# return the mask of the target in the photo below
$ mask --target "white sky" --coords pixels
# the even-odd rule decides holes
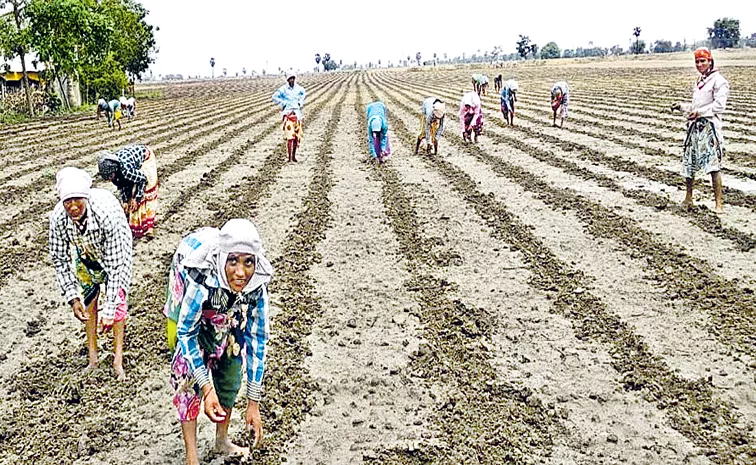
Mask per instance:
[[[151,68],[154,74],[210,75],[209,59],[215,57],[215,74],[220,75],[224,66],[232,76],[243,68],[275,73],[279,67],[312,70],[315,53],[329,52],[333,59],[346,63],[393,62],[419,52],[428,60],[435,52],[441,57],[489,51],[496,45],[502,45],[505,53],[514,53],[519,34],[527,35],[540,46],[554,40],[560,48],[588,47],[590,40],[597,46],[610,47],[616,44],[628,49],[634,26],[642,27],[641,39],[649,44],[658,39],[693,42],[707,38],[707,30],[718,17],[733,17],[740,20],[742,37],[756,32],[756,9],[749,0],[632,0],[622,3],[597,0],[549,1],[460,1],[438,2],[403,0],[381,0],[371,11],[372,2],[219,0],[211,2],[196,0],[140,0],[150,13],[147,21],[161,28],[156,34],[159,51],[156,62]],[[468,3],[471,7],[462,15],[460,8]],[[472,8],[475,4],[483,6],[476,14]]]

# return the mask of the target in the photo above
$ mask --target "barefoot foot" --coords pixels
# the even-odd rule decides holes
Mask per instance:
[[[241,456],[246,457],[249,455],[250,449],[247,447],[241,447],[231,442],[231,440],[227,437],[223,438],[216,438],[215,448],[215,452],[229,456]]]
[[[127,379],[125,372],[122,366],[118,366],[114,365],[114,370],[116,374],[116,379],[119,381],[126,381]]]

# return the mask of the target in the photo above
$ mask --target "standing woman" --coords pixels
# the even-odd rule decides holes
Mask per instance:
[[[366,112],[369,149],[373,161],[377,159],[379,163],[383,163],[391,152],[390,144],[388,134],[388,129],[387,108],[383,102],[377,101],[368,105]]]
[[[557,114],[558,112],[561,119],[559,127],[563,127],[563,121],[568,118],[569,96],[569,87],[566,81],[559,81],[551,88],[551,105],[553,112],[553,126],[556,127],[556,122]]]
[[[154,237],[154,230],[158,192],[157,166],[154,153],[147,145],[135,144],[124,147],[114,153],[107,150],[100,152],[98,160],[99,173],[102,178],[112,181],[120,192],[121,200],[129,222],[134,238],[146,237],[150,239]]]
[[[682,172],[686,183],[686,196],[682,206],[690,207],[693,203],[693,184],[695,175],[699,170],[711,175],[715,200],[715,213],[723,213],[723,195],[721,169],[724,142],[722,131],[723,124],[722,118],[726,105],[729,92],[729,82],[715,67],[712,55],[708,48],[702,47],[694,51],[696,67],[700,74],[693,88],[692,103],[676,103],[672,108],[680,111],[687,117],[687,135],[684,143]]]
[[[284,138],[287,142],[288,162],[297,162],[296,157],[296,151],[298,146],[301,142],[303,136],[302,123],[302,109],[305,102],[306,93],[303,87],[295,83],[296,77],[293,73],[290,73],[287,79],[287,83],[280,87],[273,95],[273,102],[281,108],[283,124]]]
[[[482,132],[483,124],[482,105],[481,100],[477,93],[473,92],[466,92],[461,99],[459,114],[459,119],[462,130],[462,136],[465,141],[470,141],[474,143],[478,138]]]

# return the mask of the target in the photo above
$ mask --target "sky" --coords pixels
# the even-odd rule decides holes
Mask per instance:
[[[717,18],[730,17],[740,19],[742,37],[756,32],[756,14],[751,2],[742,0],[703,1],[699,0],[637,0],[622,3],[590,0],[514,2],[480,0],[469,5],[479,5],[478,10],[459,11],[467,2],[437,2],[402,0],[383,0],[370,10],[371,3],[360,3],[358,8],[354,2],[286,0],[282,1],[216,0],[212,2],[193,0],[140,0],[150,12],[147,21],[161,29],[156,34],[159,51],[151,68],[154,76],[179,73],[185,76],[210,76],[210,57],[216,58],[215,74],[220,76],[224,67],[231,77],[243,69],[275,73],[278,69],[313,70],[315,54],[328,52],[336,61],[365,63],[381,60],[383,65],[420,53],[424,59],[430,59],[434,53],[451,57],[488,51],[499,44],[505,53],[514,53],[519,34],[526,35],[540,47],[553,40],[561,48],[589,47],[589,43],[608,48],[616,44],[628,49],[634,26],[642,27],[640,38],[648,44],[660,39],[691,42],[707,38],[707,30]]]

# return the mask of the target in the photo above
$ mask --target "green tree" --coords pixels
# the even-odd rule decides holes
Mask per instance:
[[[552,41],[546,44],[541,50],[540,55],[541,59],[552,59],[561,57],[561,52],[559,48],[556,43]]]
[[[641,33],[641,28],[639,27],[635,27],[633,31],[633,34],[636,38],[636,42],[635,47],[630,49],[634,52],[632,53],[638,54],[642,52],[645,48],[645,42],[641,48],[639,42],[639,37]],[[640,50],[641,51],[636,51],[636,50]]]
[[[536,44],[534,43],[530,45],[530,54],[535,60],[538,56],[539,46]]]
[[[670,53],[674,51],[674,47],[672,45],[671,41],[663,40],[657,40],[654,44],[652,49],[653,53]]]
[[[530,52],[530,40],[528,36],[519,35],[520,40],[516,42],[517,48],[517,52],[521,58],[525,59]]]
[[[0,11],[3,11],[10,4],[11,10],[0,15],[0,54],[6,59],[11,60],[16,57],[20,59],[22,71],[22,81],[24,89],[27,106],[27,110],[30,116],[34,116],[34,111],[31,99],[31,95],[26,66],[26,56],[29,50],[28,22],[25,15],[26,0],[0,0]]]
[[[121,64],[115,59],[113,54],[109,54],[106,59],[91,66],[85,66],[82,71],[82,82],[87,90],[87,99],[90,101],[97,98],[102,97],[107,99],[119,95],[124,88],[128,86],[128,80]]]
[[[113,34],[113,25],[106,16],[96,11],[94,0],[30,0],[26,10],[29,21],[30,43],[32,47],[46,64],[48,69],[52,69],[53,74],[62,88],[61,75],[78,77],[81,70],[86,67],[92,67],[103,61],[108,55]],[[70,105],[63,91],[64,102],[69,109]]]
[[[125,71],[134,78],[141,79],[141,75],[145,72],[154,61],[154,55],[157,51],[154,32],[160,29],[146,23],[145,17],[149,13],[141,4],[132,0],[99,0],[98,11],[108,17],[117,33],[113,35],[111,49],[115,56],[115,60],[120,63]]]
[[[614,56],[622,55],[624,52],[623,48],[621,46],[617,45],[613,46],[612,46],[610,50],[611,54]]]
[[[641,40],[636,40],[636,42],[632,44],[630,52],[637,55],[638,54],[645,53],[646,44],[645,41]]]
[[[749,47],[756,47],[756,33],[753,33],[750,37],[746,38],[746,46]]]
[[[730,48],[735,47],[738,45],[740,38],[740,24],[739,20],[731,18],[722,18],[715,21],[713,27],[708,29],[709,39],[711,42],[713,48]]]

